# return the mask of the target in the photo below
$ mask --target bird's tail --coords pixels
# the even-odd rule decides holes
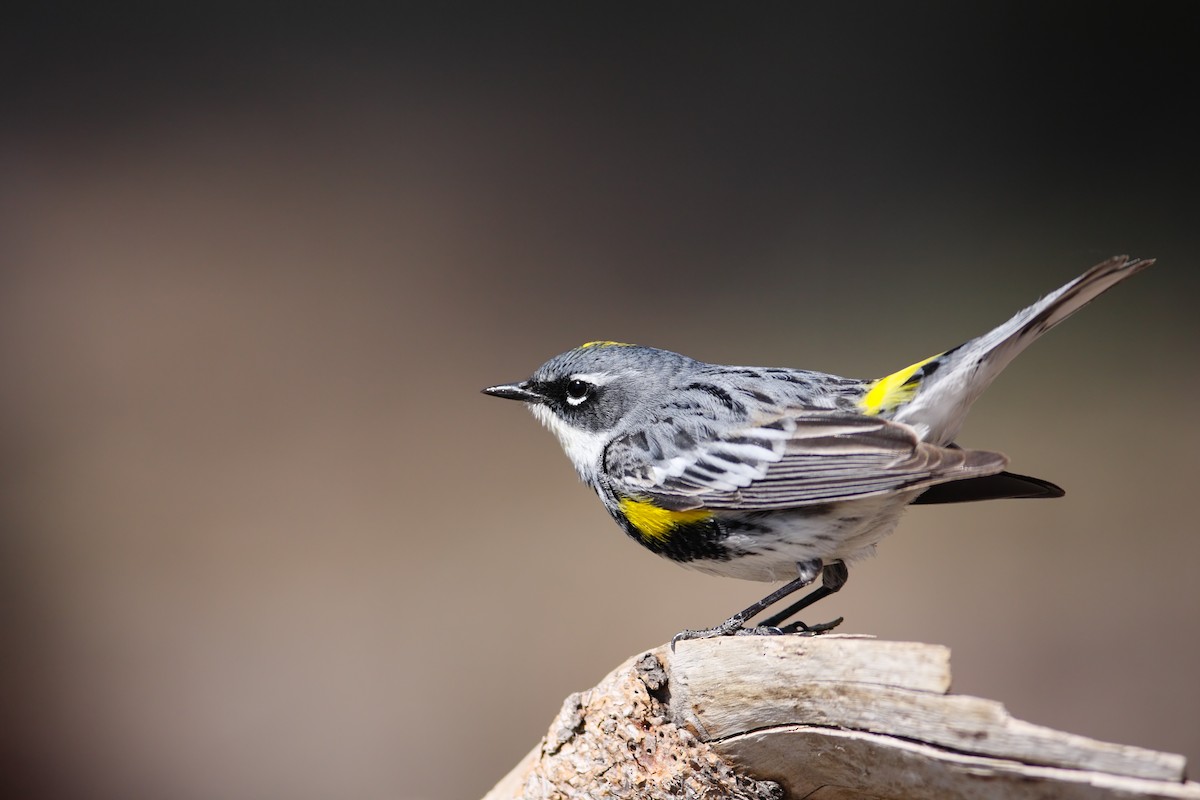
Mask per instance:
[[[909,367],[872,383],[860,404],[865,413],[887,415],[918,428],[925,439],[945,444],[953,440],[970,406],[1013,358],[1043,334],[1113,286],[1154,263],[1154,259],[1132,259],[1126,256],[1117,256],[1099,264],[1022,311],[997,328],[960,346]]]

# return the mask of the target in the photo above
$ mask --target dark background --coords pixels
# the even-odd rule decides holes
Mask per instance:
[[[644,342],[714,361],[801,366],[860,376],[881,375],[973,336],[1107,256],[1127,252],[1161,259],[1025,353],[978,405],[961,441],[1008,452],[1014,468],[1063,483],[1064,500],[918,509],[820,612],[848,617],[843,630],[950,645],[957,690],[1002,700],[1016,716],[1076,733],[1200,757],[1199,541],[1193,491],[1200,459],[1197,291],[1196,12],[1166,3],[1121,13],[1088,5],[669,5],[443,8],[268,6],[159,10],[152,4],[14,11],[4,29],[0,158],[0,504],[5,678],[1,692],[3,766],[33,796],[220,798],[443,798],[480,796],[538,740],[565,696],[684,627],[714,624],[768,587],[684,572],[628,543],[574,476],[557,445],[520,407],[479,396],[481,386],[525,377],[548,356],[592,338]]]

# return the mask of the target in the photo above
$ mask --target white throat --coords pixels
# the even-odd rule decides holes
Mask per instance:
[[[585,431],[572,427],[555,414],[547,406],[539,404],[527,404],[533,415],[546,427],[554,433],[580,476],[586,480],[591,480],[600,471],[600,461],[608,438],[605,434]]]

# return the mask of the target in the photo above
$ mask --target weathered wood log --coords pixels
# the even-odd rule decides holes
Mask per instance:
[[[1016,720],[996,701],[950,694],[949,650],[937,645],[880,641],[868,637],[830,636],[733,637],[680,642],[675,651],[665,646],[628,660],[592,689],[569,696],[544,739],[484,798],[627,798],[692,797],[938,800],[945,798],[1200,798],[1200,784],[1184,781],[1184,757],[1130,746],[1110,744]]]

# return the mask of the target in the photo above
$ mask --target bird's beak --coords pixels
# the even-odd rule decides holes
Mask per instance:
[[[528,381],[517,384],[508,384],[489,387],[482,390],[483,394],[531,403],[543,403],[546,399],[543,395],[531,390]]]

